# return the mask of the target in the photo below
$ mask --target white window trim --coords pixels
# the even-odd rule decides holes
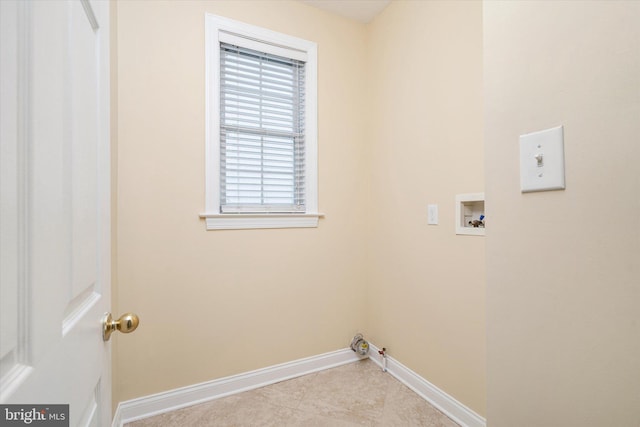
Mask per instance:
[[[205,219],[207,230],[229,229],[285,228],[317,227],[319,218],[325,216],[318,212],[317,117],[317,47],[316,43],[211,14],[205,14],[205,39],[206,129],[206,189],[205,212],[199,215]],[[306,133],[305,138],[305,163],[306,211],[302,213],[281,214],[269,213],[250,214],[238,213],[220,213],[220,111],[219,103],[220,89],[220,57],[219,46],[221,37],[239,37],[246,40],[272,44],[274,49],[284,48],[290,50],[298,50],[307,57],[305,89],[306,93],[305,116]]]

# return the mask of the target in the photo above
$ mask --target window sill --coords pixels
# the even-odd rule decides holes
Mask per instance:
[[[290,214],[284,213],[244,214],[222,214],[204,213],[199,216],[205,220],[207,230],[252,229],[293,228],[312,228],[317,227],[319,218],[324,217],[324,214],[320,213]]]

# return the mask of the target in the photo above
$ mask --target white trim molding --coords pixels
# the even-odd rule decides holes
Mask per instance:
[[[127,423],[224,397],[316,372],[358,361],[362,359],[349,348],[327,353],[273,366],[215,380],[176,389],[119,403],[113,419],[112,427],[121,427]]]
[[[481,416],[416,373],[391,357],[387,356],[387,372],[442,412],[462,427],[486,427],[486,419]],[[369,359],[381,367],[383,366],[382,357],[377,353],[380,349],[376,346],[370,343]]]
[[[317,227],[319,218],[325,217],[323,213],[309,214],[280,213],[244,214],[221,214],[201,213],[200,218],[206,219],[206,230],[239,229],[258,229],[281,228],[302,228]]]
[[[363,359],[348,348],[248,372],[207,382],[184,387],[119,403],[113,419],[112,427],[122,427],[124,424],[194,405],[258,388],[293,378],[359,361]],[[469,408],[393,358],[387,355],[387,372],[442,412],[462,427],[486,427],[486,420]],[[382,358],[378,354],[379,348],[370,343],[369,359],[382,368]]]

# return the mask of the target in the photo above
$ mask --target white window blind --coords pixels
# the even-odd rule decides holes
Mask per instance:
[[[261,212],[305,212],[305,62],[226,43],[220,41],[220,208],[222,213]]]

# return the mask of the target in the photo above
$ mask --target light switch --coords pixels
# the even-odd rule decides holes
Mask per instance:
[[[559,126],[551,129],[520,135],[520,158],[521,192],[529,192],[555,190],[565,189],[564,155],[563,132],[563,127]]]
[[[438,205],[436,204],[429,204],[428,207],[428,224],[431,225],[437,225],[438,223]]]

